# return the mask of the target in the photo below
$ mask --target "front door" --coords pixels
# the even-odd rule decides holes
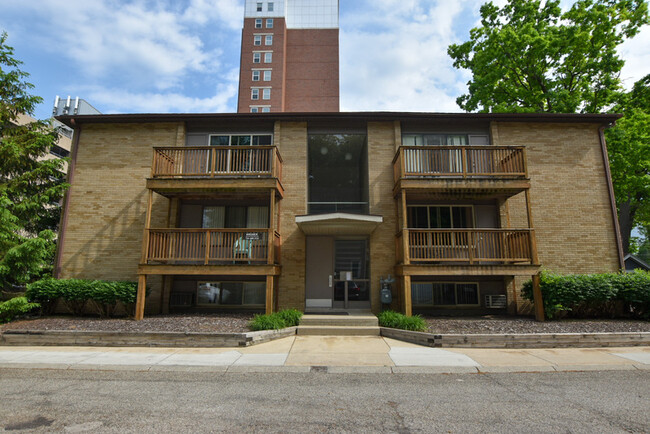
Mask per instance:
[[[370,291],[368,271],[369,269],[367,239],[337,239],[333,237],[309,236],[306,241],[307,264],[306,269],[306,308],[338,308],[365,309],[370,308]],[[346,285],[347,287],[347,304],[345,301]],[[346,282],[346,275],[350,275],[351,279]]]

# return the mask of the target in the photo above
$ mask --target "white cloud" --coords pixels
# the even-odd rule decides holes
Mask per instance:
[[[626,40],[619,48],[619,53],[626,61],[620,76],[626,89],[630,90],[634,83],[650,73],[650,38],[650,26],[646,25],[641,30],[633,39]]]

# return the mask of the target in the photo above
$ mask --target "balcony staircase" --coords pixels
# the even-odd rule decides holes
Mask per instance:
[[[297,329],[297,335],[342,336],[380,336],[380,330],[377,317],[368,311],[348,311],[347,314],[304,314]]]

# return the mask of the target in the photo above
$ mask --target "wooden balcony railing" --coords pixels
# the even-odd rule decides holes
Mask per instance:
[[[534,233],[532,229],[405,229],[397,235],[397,244],[398,260],[405,264],[420,263],[459,262],[472,264],[479,263],[526,263],[535,264],[537,260],[536,248],[534,240]]]
[[[396,183],[400,178],[419,177],[426,177],[430,178],[441,177],[484,178],[503,178],[526,177],[527,173],[525,150],[524,146],[401,146],[394,159],[394,179]]]
[[[147,233],[145,259],[146,263],[187,264],[272,264],[278,256],[274,252],[279,244],[280,235],[271,229],[266,228],[254,229],[191,229],[165,228],[163,229],[149,229]],[[269,245],[269,240],[273,238],[274,242]]]
[[[257,176],[281,178],[282,160],[277,147],[273,146],[205,146],[203,147],[155,147],[154,151],[151,174],[151,178],[198,178],[205,178],[237,176]]]

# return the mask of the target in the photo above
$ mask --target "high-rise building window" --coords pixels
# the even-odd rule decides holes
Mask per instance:
[[[252,81],[259,81],[260,79],[260,71],[258,70],[253,70],[252,73]]]
[[[262,19],[255,19],[255,28],[262,28]]]
[[[268,18],[267,20],[266,18],[266,28],[273,28],[274,24],[274,20],[272,18]]]
[[[264,63],[272,63],[272,54],[271,52],[268,52],[264,53]]]
[[[267,100],[269,100],[271,96],[271,89],[267,88],[263,89],[262,99]]]
[[[251,91],[251,99],[254,100],[258,100],[259,98],[259,89],[257,88],[253,88]]]
[[[260,46],[261,44],[262,36],[260,35],[254,35],[254,45],[256,46]]]
[[[263,107],[262,110],[263,113],[267,113],[270,112],[270,107]]]
[[[269,2],[267,5],[267,11],[272,12],[274,11],[274,4],[273,2]]]
[[[257,52],[256,52],[254,53],[253,54],[253,63],[260,63],[261,59],[261,53]]]
[[[258,12],[262,12],[263,3],[261,2],[257,2],[256,5],[256,11]]]
[[[258,113],[258,107],[251,107],[250,112],[253,113]]]
[[[265,70],[263,74],[263,80],[266,81],[271,81],[272,71],[270,70]]]
[[[271,35],[266,35],[265,38],[265,45],[269,46],[273,44],[273,36]]]

